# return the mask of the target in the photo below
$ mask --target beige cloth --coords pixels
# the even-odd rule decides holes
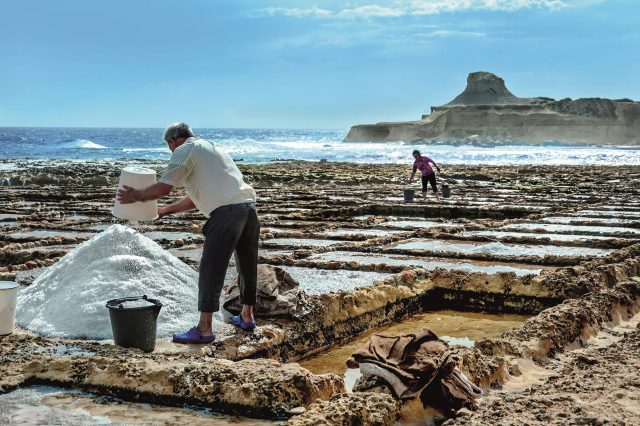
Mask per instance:
[[[217,208],[222,206],[254,201],[256,200],[256,194],[253,188],[244,182],[242,174],[229,155],[215,146],[212,142],[202,139],[188,138],[182,145],[175,149],[168,164],[159,181],[174,186],[184,186],[189,196],[199,210],[207,217]]]

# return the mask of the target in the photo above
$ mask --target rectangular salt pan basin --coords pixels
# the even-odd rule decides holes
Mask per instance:
[[[525,238],[547,238],[553,241],[579,241],[602,240],[608,240],[621,239],[626,240],[626,238],[618,238],[606,236],[588,235],[556,234],[508,231],[499,231],[486,230],[482,231],[472,231],[456,234],[464,237],[483,236],[497,238],[499,239],[508,237]]]
[[[67,238],[88,237],[86,238],[92,237],[95,235],[94,233],[69,231],[41,230],[36,230],[32,231],[26,231],[13,233],[9,235],[9,237],[16,240],[29,238],[34,237],[38,238],[61,237]]]
[[[397,220],[393,220],[379,224],[378,226],[393,228],[404,228],[402,229],[410,228],[414,228],[423,229],[435,227],[458,227],[462,225],[446,222],[439,222],[426,220],[417,218],[415,219],[411,219]]]
[[[640,211],[609,210],[583,210],[573,213],[577,216],[593,217],[606,216],[611,216],[625,218],[635,219],[640,219]]]
[[[591,226],[541,223],[528,223],[508,224],[498,229],[513,230],[523,229],[525,230],[540,229],[546,232],[570,232],[590,234],[606,233],[607,234],[636,234],[640,235],[640,229],[635,228],[621,227]]]
[[[324,247],[339,244],[343,242],[330,240],[308,239],[282,238],[276,238],[274,239],[266,240],[262,243],[269,245],[287,246],[304,247]]]
[[[290,266],[280,266],[286,271],[300,284],[299,288],[308,294],[313,295],[325,294],[330,292],[347,291],[351,291],[358,288],[371,286],[375,280],[382,280],[389,274],[365,271],[330,270]]]
[[[320,262],[330,262],[334,261],[343,262],[356,262],[362,265],[374,263],[379,264],[384,263],[385,265],[419,267],[428,270],[432,270],[439,268],[450,270],[461,270],[471,272],[481,272],[489,274],[494,274],[500,272],[512,272],[519,276],[531,274],[537,275],[541,273],[542,269],[538,268],[524,266],[520,267],[498,264],[481,263],[465,260],[459,260],[433,259],[396,255],[375,254],[339,251],[335,251],[313,255],[308,260]]]
[[[348,236],[357,235],[378,236],[395,235],[400,234],[404,234],[405,232],[397,230],[388,230],[366,229],[340,229],[340,230],[327,231],[324,235],[331,236]]]
[[[81,391],[45,386],[32,386],[20,388],[0,395],[0,418],[3,424],[44,425],[93,425],[116,424],[137,424],[160,425],[177,424],[221,426],[225,425],[250,426],[275,426],[282,423],[273,421],[253,419],[218,414],[207,409],[199,408],[175,407],[123,401],[116,398],[110,398]]]
[[[483,244],[481,243],[474,243],[456,242],[433,240],[407,240],[409,241],[387,247],[387,249],[406,250],[426,250],[434,252],[453,252],[463,254],[481,254],[486,253],[492,255],[527,256],[543,257],[547,255],[576,256],[605,256],[613,250],[598,249],[578,247],[560,247],[549,245],[512,245],[495,242]]]
[[[576,223],[582,223],[586,222],[589,223],[614,224],[632,224],[637,223],[640,221],[631,219],[611,218],[598,218],[594,217],[574,216],[553,216],[549,217],[542,218],[542,220],[547,223],[565,224]]]
[[[166,240],[189,239],[197,238],[195,239],[203,238],[201,234],[198,234],[186,232],[159,231],[158,231],[149,232],[143,233],[144,236],[153,240],[161,240],[165,239]]]

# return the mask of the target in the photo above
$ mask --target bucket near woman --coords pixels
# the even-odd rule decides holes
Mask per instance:
[[[155,347],[157,324],[157,319],[162,305],[158,300],[149,298],[145,295],[144,296],[128,297],[109,300],[106,305],[109,310],[111,324],[115,344],[119,346],[137,348],[147,352],[153,351]]]
[[[414,198],[415,193],[415,189],[405,188],[404,191],[404,201],[407,202],[412,202]]]
[[[449,186],[447,184],[443,184],[442,187],[441,191],[443,198],[449,198],[451,195],[451,190]]]
[[[13,331],[15,323],[15,319],[18,284],[11,281],[0,281],[0,336],[11,334]]]

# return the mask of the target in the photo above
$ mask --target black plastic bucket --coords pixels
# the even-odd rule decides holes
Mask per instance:
[[[451,195],[451,190],[449,186],[445,184],[443,186],[442,184],[442,189],[441,191],[443,198],[449,198]]]
[[[130,297],[108,300],[106,306],[109,310],[111,324],[115,344],[119,346],[137,348],[147,352],[153,351],[155,347],[157,323],[157,319],[162,305],[158,300],[149,298],[145,295],[142,296]],[[136,301],[140,306],[136,306]]]
[[[415,190],[413,189],[404,189],[404,201],[407,202],[412,202],[414,198],[415,192]]]

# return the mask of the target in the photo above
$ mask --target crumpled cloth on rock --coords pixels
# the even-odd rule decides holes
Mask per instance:
[[[299,287],[299,283],[288,273],[279,267],[260,264],[257,270],[257,299],[254,308],[254,317],[288,317],[292,319],[297,319],[310,312],[311,304],[309,297]],[[236,315],[241,311],[240,294],[238,283],[239,276],[236,276],[232,283],[223,287],[224,297],[223,308]]]
[[[347,363],[350,367],[359,366],[363,376],[376,376],[384,380],[399,399],[408,399],[419,397],[424,405],[456,411],[463,407],[473,409],[477,407],[476,398],[482,395],[482,390],[472,383],[457,368],[458,360],[455,351],[428,329],[424,329],[416,333],[394,335],[374,334],[366,347],[354,353]]]

